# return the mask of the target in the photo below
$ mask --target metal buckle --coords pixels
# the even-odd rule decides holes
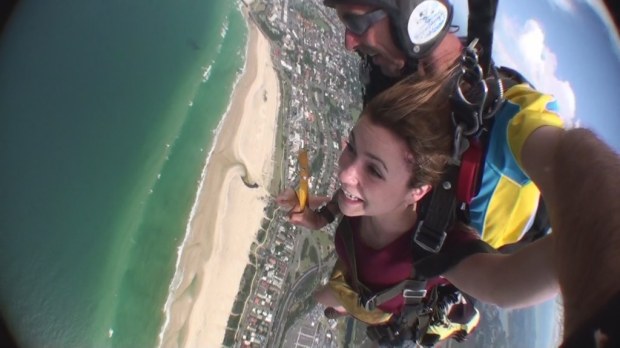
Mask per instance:
[[[478,39],[474,39],[468,47],[464,48],[460,59],[461,67],[461,71],[456,75],[455,90],[452,99],[454,110],[452,114],[452,120],[455,126],[461,125],[463,135],[470,136],[478,133],[483,126],[484,112],[484,107],[488,93],[488,88],[482,68],[479,63],[476,47]],[[470,100],[461,89],[464,82],[471,86],[471,90],[478,90],[477,94],[473,96],[475,100]]]
[[[464,123],[459,123],[455,128],[453,147],[452,162],[455,165],[461,165],[461,158],[463,154],[469,147],[469,141],[463,135]]]
[[[421,299],[425,298],[427,294],[427,290],[425,289],[418,290],[408,289],[404,289],[403,292],[403,297],[407,299]]]
[[[371,311],[375,309],[376,307],[376,295],[374,295],[368,299],[364,301],[363,299],[361,300],[363,308],[367,310],[367,311]]]
[[[425,233],[421,230],[424,225],[424,219],[419,223],[414,235],[414,239],[415,243],[419,245],[423,249],[430,252],[434,253],[438,253],[442,246],[446,238],[447,234],[444,230],[440,234],[429,232]]]

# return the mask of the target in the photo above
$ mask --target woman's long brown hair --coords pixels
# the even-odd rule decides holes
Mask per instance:
[[[413,156],[413,173],[410,183],[410,187],[417,187],[428,184],[435,185],[440,179],[446,164],[451,155],[453,139],[453,127],[451,117],[450,93],[454,74],[458,66],[429,76],[412,75],[377,96],[367,104],[363,112],[363,116],[367,117],[375,124],[386,128],[405,140]]]

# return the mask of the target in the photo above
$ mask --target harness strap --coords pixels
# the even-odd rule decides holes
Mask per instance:
[[[413,265],[410,278],[403,281],[394,286],[377,293],[373,294],[359,280],[357,276],[357,267],[355,261],[355,249],[352,231],[347,218],[341,221],[342,227],[341,231],[344,239],[351,272],[352,287],[358,294],[362,306],[369,311],[399,295],[403,295],[404,306],[399,316],[394,316],[390,323],[379,325],[371,325],[367,327],[367,335],[371,340],[388,343],[403,342],[403,340],[412,340],[418,342],[423,338],[431,323],[432,316],[435,311],[438,297],[437,287],[432,288],[429,295],[426,290],[427,283],[426,279],[438,276],[457,264],[464,258],[475,253],[488,252],[494,250],[484,242],[479,240],[472,241],[464,246],[453,251],[436,254],[429,252],[414,244],[414,257],[425,257]]]
[[[414,236],[415,243],[425,250],[434,253],[439,251],[447,235],[446,228],[455,220],[457,203],[456,188],[460,185],[461,193],[458,198],[461,203],[465,203],[461,209],[467,209],[467,205],[476,194],[477,178],[482,157],[482,152],[475,138],[484,128],[486,106],[491,101],[493,106],[492,111],[497,111],[498,98],[487,98],[489,89],[483,73],[475,47],[477,39],[464,49],[461,58],[461,71],[454,78],[454,89],[451,99],[453,112],[452,116],[455,129],[452,160],[447,165],[440,184],[433,189],[430,204]],[[464,84],[471,86],[473,93],[465,94],[462,88]],[[470,151],[466,157],[465,169],[461,170],[464,151]],[[501,92],[501,83],[497,83],[499,91]]]
[[[413,264],[418,276],[429,279],[443,274],[458,264],[464,259],[474,254],[481,253],[496,253],[498,251],[485,242],[477,239],[466,243],[448,252],[444,252],[437,254],[430,255],[418,261]]]
[[[392,299],[397,296],[402,294],[406,303],[420,303],[426,296],[426,280],[406,279],[398,284],[383,291],[374,294],[363,284],[359,280],[357,270],[355,251],[353,236],[351,227],[347,218],[341,221],[342,227],[341,231],[344,239],[348,259],[351,271],[352,288],[359,294],[360,303],[366,310],[371,311],[380,305]]]
[[[446,237],[446,229],[454,220],[457,213],[463,219],[468,216],[469,205],[478,191],[484,150],[480,143],[480,137],[484,141],[488,140],[488,133],[486,129],[492,125],[494,115],[504,103],[503,90],[506,83],[500,78],[496,68],[492,68],[493,76],[486,79],[479,63],[479,58],[475,48],[475,39],[470,46],[464,49],[461,59],[462,69],[460,73],[455,76],[455,86],[451,100],[453,111],[452,115],[455,131],[452,161],[448,164],[440,185],[433,189],[428,209],[423,215],[423,220],[414,236],[414,241],[425,250],[434,253],[439,251]],[[464,83],[472,87],[466,94],[461,88]]]
[[[437,311],[438,287],[434,287],[425,298],[405,298],[405,305],[399,315],[394,317],[391,323],[367,327],[367,334],[372,340],[381,342],[390,343],[398,342],[409,339],[419,343],[426,333],[432,322],[432,315]],[[454,250],[437,254],[431,254],[414,245],[414,249],[423,254],[428,255],[419,261],[415,262],[411,273],[415,272],[415,281],[399,283],[398,287],[404,283],[419,287],[427,282],[425,280],[441,275],[468,256],[477,253],[497,252],[491,246],[480,240],[474,240]],[[397,295],[399,291],[394,291],[393,294]],[[382,293],[388,294],[388,290]],[[403,295],[407,292],[406,288]]]
[[[453,222],[456,203],[456,198],[454,192],[457,184],[457,180],[459,173],[459,165],[452,163],[447,166],[440,185],[433,189],[430,204],[423,220],[419,224],[414,236],[414,242],[423,249],[430,252],[435,253],[439,252],[447,235],[446,228]]]
[[[497,10],[498,0],[468,0],[469,15],[468,20],[468,43],[477,38],[482,48],[481,53],[480,62],[485,76],[490,73],[493,37],[493,28]]]
[[[362,304],[366,310],[373,310],[378,306],[392,299],[397,296],[402,294],[405,304],[418,304],[425,298],[427,293],[426,288],[426,281],[422,280],[406,279],[396,285],[375,294],[366,299],[364,299]]]
[[[406,304],[400,315],[394,320],[388,324],[369,326],[367,328],[367,334],[370,339],[376,341],[394,346],[401,346],[404,342],[409,340],[419,344],[431,325],[433,314],[436,310],[438,299],[438,288],[434,287],[427,299],[416,304]]]

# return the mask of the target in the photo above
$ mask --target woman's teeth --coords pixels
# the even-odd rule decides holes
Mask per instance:
[[[346,198],[348,198],[348,199],[357,201],[360,200],[359,198],[351,194],[344,190],[343,191],[343,192]]]

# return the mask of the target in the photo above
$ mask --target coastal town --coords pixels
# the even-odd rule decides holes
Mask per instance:
[[[245,5],[252,20],[271,43],[271,58],[278,75],[281,94],[280,98],[277,143],[273,160],[275,168],[271,191],[274,195],[288,187],[295,188],[299,181],[297,155],[301,149],[307,149],[310,160],[310,192],[315,195],[330,196],[336,189],[336,164],[343,145],[343,140],[361,111],[361,85],[358,79],[359,60],[356,55],[343,49],[343,28],[334,11],[324,6],[322,0],[278,0],[274,1],[256,0]],[[333,243],[336,222],[318,231],[313,231],[294,226],[286,221],[286,212],[278,208],[272,197],[266,197],[265,217],[252,249],[227,326],[223,347],[355,347],[364,343],[366,339],[365,327],[351,318],[327,319],[322,312],[326,309],[312,298],[313,291],[326,282],[336,258]],[[486,315],[475,335],[464,343],[449,342],[451,347],[505,346],[508,341],[525,343],[520,334],[531,328],[531,315],[526,311],[505,312],[493,306],[484,305],[482,310]]]
[[[342,50],[342,27],[334,11],[324,7],[321,0],[304,1],[294,0],[276,1],[253,1],[249,6],[250,17],[271,42],[271,57],[279,78],[281,91],[277,143],[274,158],[275,169],[271,192],[278,192],[287,187],[295,187],[299,181],[297,155],[302,148],[307,150],[310,161],[309,189],[313,194],[329,196],[336,190],[335,166],[343,146],[342,142],[361,110],[361,84],[357,81],[358,69],[357,56]],[[228,324],[223,346],[235,347],[342,347],[344,337],[355,339],[353,334],[345,335],[352,328],[345,321],[327,320],[322,313],[324,309],[312,299],[312,292],[329,274],[335,260],[333,245],[334,223],[319,231],[312,231],[293,226],[286,221],[285,215],[270,198],[265,211],[266,215],[252,250]],[[358,339],[365,339],[363,331]]]

